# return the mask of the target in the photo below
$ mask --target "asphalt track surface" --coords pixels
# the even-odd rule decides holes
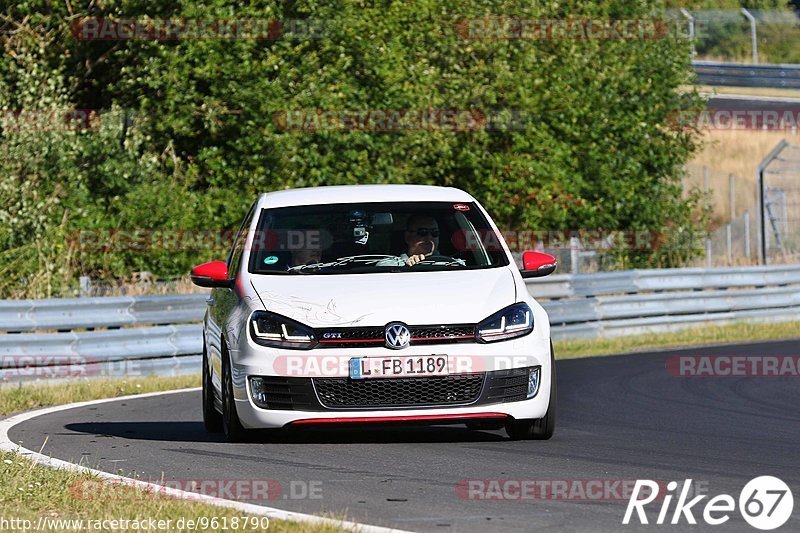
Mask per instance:
[[[670,376],[665,367],[667,357],[678,355],[799,355],[800,340],[763,343],[559,361],[559,419],[555,436],[549,441],[509,441],[503,431],[471,431],[462,426],[329,429],[257,436],[273,441],[225,444],[220,436],[206,433],[201,424],[199,391],[115,402],[43,415],[12,428],[11,440],[37,451],[48,438],[43,453],[114,473],[125,472],[149,481],[200,479],[266,479],[279,481],[282,493],[272,500],[253,503],[306,513],[335,513],[363,523],[420,531],[526,531],[537,530],[598,531],[679,530],[754,531],[735,510],[724,526],[706,526],[701,519],[706,499],[692,510],[700,525],[653,525],[661,503],[648,505],[649,526],[621,524],[627,500],[591,501],[561,499],[514,501],[463,499],[455,488],[460,480],[632,480],[643,478],[664,481],[694,479],[712,496],[726,492],[736,499],[746,482],[760,475],[775,475],[791,486],[795,500],[794,513],[780,531],[800,531],[800,381],[797,377],[691,378]],[[289,487],[315,481],[322,498],[292,499]]]

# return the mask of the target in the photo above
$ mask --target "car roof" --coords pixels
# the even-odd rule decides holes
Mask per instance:
[[[270,208],[309,205],[348,203],[388,202],[470,202],[476,201],[471,195],[457,188],[420,185],[377,184],[375,185],[357,185],[331,186],[291,189],[276,191],[262,194],[259,201],[259,208]]]

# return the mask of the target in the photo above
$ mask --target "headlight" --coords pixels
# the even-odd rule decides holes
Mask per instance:
[[[517,303],[506,308],[492,315],[479,323],[476,329],[476,336],[479,341],[486,342],[491,342],[516,338],[529,334],[533,329],[533,313],[529,306],[525,303]]]
[[[314,347],[317,343],[313,329],[298,322],[277,314],[264,311],[256,311],[252,314],[250,324],[251,336],[256,343],[267,346],[294,349],[309,349]]]

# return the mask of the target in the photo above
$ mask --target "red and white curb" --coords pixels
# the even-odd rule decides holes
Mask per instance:
[[[183,500],[203,503],[231,509],[258,516],[264,516],[270,519],[334,526],[342,529],[364,533],[409,533],[402,530],[322,517],[240,502],[182,490],[109,473],[50,457],[38,452],[27,449],[11,441],[8,432],[16,425],[40,416],[81,407],[98,405],[109,402],[140,399],[162,395],[198,391],[199,387],[169,391],[148,393],[80,402],[44,408],[18,414],[0,421],[0,451],[14,452],[30,460],[36,464],[57,469],[93,475],[101,479],[136,488],[145,491],[150,491]]]

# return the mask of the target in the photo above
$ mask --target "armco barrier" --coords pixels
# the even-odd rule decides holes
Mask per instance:
[[[659,331],[668,331],[706,323],[724,324],[739,321],[765,321],[800,320],[800,264],[760,267],[657,269],[554,276],[527,280],[528,290],[549,313],[553,339],[627,335]],[[197,369],[198,357],[192,357],[190,366],[164,362],[168,359],[195,356],[202,352],[201,321],[206,305],[206,294],[0,301],[0,356],[37,356],[33,360],[47,361],[47,356],[77,356],[96,362],[137,361],[141,367]]]
[[[625,335],[672,330],[708,323],[723,324],[739,321],[772,320],[800,320],[800,265],[779,265],[781,266],[637,270],[589,274],[559,275],[527,281],[528,290],[548,311],[553,339],[559,339]]]
[[[706,61],[693,61],[698,83],[708,85],[750,87],[800,88],[800,65],[792,64],[764,64],[760,65]]]

